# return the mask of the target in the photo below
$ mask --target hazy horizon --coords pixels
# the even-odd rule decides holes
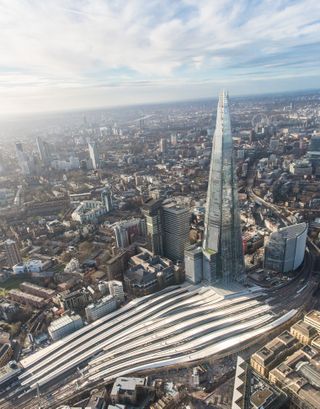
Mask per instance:
[[[219,92],[223,89],[221,88],[214,94],[209,96],[193,98],[177,99],[158,101],[154,100],[149,102],[128,104],[124,102],[123,104],[115,105],[91,107],[71,108],[45,111],[27,112],[21,112],[6,114],[0,112],[0,122],[9,122],[17,119],[20,120],[31,119],[38,115],[43,117],[67,114],[83,114],[96,111],[126,109],[162,105],[190,103],[196,103],[212,101],[212,104],[218,100]],[[231,102],[238,99],[248,99],[258,97],[263,97],[270,98],[279,96],[312,94],[313,93],[320,93],[320,87],[318,88],[311,88],[291,90],[287,91],[267,92],[247,94],[239,93],[241,94],[233,94],[228,90],[230,96]]]
[[[232,95],[287,91],[320,88],[319,62],[320,40],[320,3],[315,0],[253,1],[183,0],[174,2],[167,0],[132,0],[128,1],[92,0],[42,1],[0,0],[0,98],[2,115],[100,108],[104,107],[206,98],[216,95],[221,88],[227,88]]]

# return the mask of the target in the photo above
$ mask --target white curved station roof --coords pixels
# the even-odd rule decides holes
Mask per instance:
[[[41,386],[53,381],[65,373],[87,363],[84,374],[88,382],[103,380],[109,380],[121,375],[147,369],[195,361],[230,349],[281,324],[294,315],[294,310],[279,319],[271,313],[271,307],[256,298],[263,295],[259,289],[241,291],[237,294],[223,295],[212,287],[184,286],[174,286],[152,295],[134,300],[124,307],[79,330],[63,339],[35,353],[21,362],[25,372],[19,378],[22,386],[36,388],[37,384]]]

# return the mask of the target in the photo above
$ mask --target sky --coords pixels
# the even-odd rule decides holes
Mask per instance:
[[[108,0],[0,0],[0,115],[105,107],[140,103],[174,101],[215,96],[221,88],[227,88],[231,95],[251,94],[320,88],[320,0],[310,0]]]

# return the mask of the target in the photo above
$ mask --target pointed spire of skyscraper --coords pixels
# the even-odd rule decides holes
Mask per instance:
[[[216,120],[216,126],[213,138],[212,152],[207,197],[203,249],[204,256],[203,265],[203,281],[210,283],[220,282],[227,283],[236,280],[241,279],[244,269],[242,242],[240,220],[238,205],[238,197],[236,175],[236,168],[233,150],[228,96],[227,92],[222,91],[219,96]]]

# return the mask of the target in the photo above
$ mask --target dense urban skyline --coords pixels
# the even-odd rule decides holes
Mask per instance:
[[[207,97],[214,95],[223,87],[227,87],[233,95],[319,88],[319,23],[320,11],[319,2],[312,0],[282,1],[253,3],[245,0],[236,2],[201,1],[186,0],[178,2],[160,1],[149,1],[147,5],[142,0],[112,2],[99,0],[86,1],[28,2],[3,0],[1,4],[1,53],[0,62],[1,76],[2,114],[80,109]]]
[[[289,409],[319,409],[320,395],[320,56],[320,2],[309,0],[0,0],[0,409],[75,409],[214,409]]]
[[[287,355],[298,347],[303,329],[309,324],[308,348],[320,348],[316,337],[320,329],[318,260],[320,252],[319,218],[320,210],[319,186],[320,166],[319,91],[231,99],[230,122],[227,96],[222,93],[217,110],[216,99],[98,110],[70,112],[54,115],[32,115],[32,119],[21,119],[21,128],[4,135],[0,143],[0,311],[3,345],[0,350],[0,409],[50,407],[77,402],[77,406],[94,407],[88,400],[108,405],[126,402],[116,391],[120,383],[125,390],[139,383],[149,395],[149,409],[156,409],[162,404],[156,395],[159,380],[172,383],[174,390],[181,382],[187,394],[177,398],[177,409],[202,409],[215,403],[221,394],[214,381],[225,377],[224,387],[235,379],[235,393],[229,388],[223,402],[231,409],[231,399],[239,400],[235,355],[250,343],[245,358],[261,375],[251,393],[260,392],[262,383],[273,392],[272,401],[288,399],[270,387],[268,372],[275,374],[274,363],[259,366],[259,351],[265,341],[264,335],[271,339],[282,326],[288,329],[279,336],[288,344]],[[288,392],[303,405],[318,400],[319,392],[308,381],[309,371],[319,372],[310,353],[309,362],[295,371],[305,379],[307,391],[293,389]],[[301,307],[308,312],[303,322],[297,321],[289,330],[289,323],[298,320]],[[131,401],[137,409],[141,396]],[[278,342],[276,337],[267,348]]]

